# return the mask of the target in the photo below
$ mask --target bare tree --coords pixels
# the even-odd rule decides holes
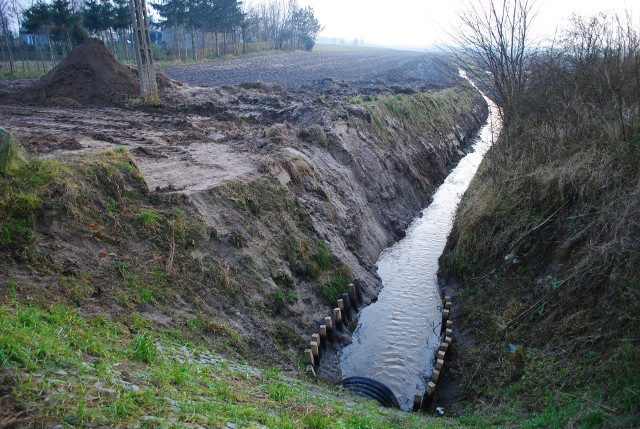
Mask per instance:
[[[531,58],[536,54],[537,49],[531,45],[530,29],[532,20],[535,16],[534,7],[536,0],[492,0],[487,3],[467,1],[463,10],[459,15],[463,25],[454,37],[456,46],[452,48],[456,58],[475,80],[481,84],[489,91],[489,95],[502,107],[505,117],[515,108],[526,81],[526,70]]]
[[[6,48],[9,65],[9,70],[12,75],[16,72],[15,67],[13,55],[13,45],[11,32],[9,28],[9,8],[10,6],[6,0],[0,0],[0,30],[2,33],[2,37],[4,44]]]

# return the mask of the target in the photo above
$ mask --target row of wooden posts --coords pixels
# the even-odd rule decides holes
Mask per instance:
[[[452,306],[452,301],[450,296],[445,296],[442,315],[441,340],[441,344],[437,353],[436,362],[429,381],[424,392],[417,391],[414,397],[413,411],[425,410],[429,406],[434,395],[438,380],[443,369],[445,357],[448,350],[451,345],[453,337],[453,323],[449,318]]]
[[[320,363],[323,351],[327,349],[328,342],[334,342],[336,332],[344,330],[355,319],[359,306],[362,302],[362,291],[353,284],[348,284],[348,292],[342,294],[341,299],[337,299],[337,307],[333,309],[333,320],[331,316],[324,317],[324,324],[319,325],[319,332],[311,335],[310,347],[304,351],[306,361],[315,373],[315,369]]]

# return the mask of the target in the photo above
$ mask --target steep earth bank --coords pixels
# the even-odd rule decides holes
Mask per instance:
[[[640,139],[638,98],[630,95],[638,92],[637,53],[627,58],[595,58],[588,65],[569,56],[557,64],[545,64],[533,69],[524,94],[518,94],[523,103],[514,107],[496,145],[490,150],[463,199],[441,263],[448,293],[454,294],[455,335],[453,370],[454,382],[460,386],[469,423],[521,427],[637,427],[640,422],[640,318],[639,286],[640,282],[640,225],[637,214],[640,210]],[[608,80],[613,69],[618,73],[616,80]]]

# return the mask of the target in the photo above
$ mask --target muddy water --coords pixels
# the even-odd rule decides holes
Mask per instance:
[[[485,97],[489,105],[489,117],[471,150],[457,165],[434,194],[433,201],[409,227],[405,238],[383,251],[377,263],[378,271],[383,283],[383,288],[376,302],[362,310],[353,337],[353,342],[342,350],[339,357],[344,378],[352,376],[366,376],[382,382],[394,392],[401,406],[406,409],[411,408],[416,388],[423,391],[433,368],[435,352],[440,343],[439,335],[441,322],[441,299],[437,282],[438,260],[444,249],[448,235],[451,229],[456,208],[483,158],[499,131],[500,123],[497,109],[493,103]]]

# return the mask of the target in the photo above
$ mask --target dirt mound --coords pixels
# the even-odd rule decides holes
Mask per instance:
[[[61,63],[44,76],[34,85],[23,92],[20,98],[27,103],[61,104],[69,105],[71,99],[81,105],[105,105],[120,104],[129,97],[136,97],[139,93],[139,87],[135,71],[115,58],[103,42],[97,39],[91,39],[70,52]]]

